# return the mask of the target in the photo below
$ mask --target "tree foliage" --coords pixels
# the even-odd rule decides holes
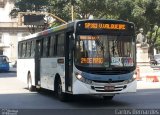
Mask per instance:
[[[16,4],[15,2],[15,8],[16,6],[19,10],[20,11],[26,12],[27,11],[42,11],[46,9],[49,4],[49,0],[17,0]]]
[[[10,15],[10,16],[15,17],[17,16],[18,12],[25,12],[29,11],[30,12],[43,11],[47,9],[50,2],[48,1],[50,0],[16,0],[14,9],[11,10]]]

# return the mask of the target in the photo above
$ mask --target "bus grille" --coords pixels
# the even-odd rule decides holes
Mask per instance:
[[[105,81],[93,80],[94,82],[101,83],[111,83],[111,81]],[[119,80],[115,81],[112,81],[112,83],[116,83],[123,82],[126,80]]]
[[[91,86],[91,89],[96,90],[98,92],[115,92],[120,91],[126,88],[128,86],[126,85],[121,85],[117,86],[113,86],[113,90],[112,88],[109,89],[105,88],[109,86]]]

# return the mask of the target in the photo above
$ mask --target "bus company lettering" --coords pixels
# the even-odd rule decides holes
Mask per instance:
[[[111,24],[97,23],[85,23],[85,28],[88,29],[106,29],[119,30],[125,30],[126,29],[126,25],[124,24]]]
[[[81,58],[81,64],[102,64],[104,60],[102,59],[104,58]]]
[[[99,36],[80,36],[80,39],[83,40],[94,40],[99,39]]]
[[[123,65],[122,62],[122,57],[112,57],[111,60],[111,65],[118,66],[122,66]]]
[[[118,66],[133,66],[133,59],[129,57],[112,57],[111,60],[111,65]]]

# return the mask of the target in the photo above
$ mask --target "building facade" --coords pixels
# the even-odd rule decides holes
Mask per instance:
[[[0,0],[0,55],[5,55],[9,57],[10,62],[15,62],[17,60],[17,56],[18,42],[23,36],[29,35],[29,32],[27,27],[25,26],[19,26],[18,23],[18,19],[11,19],[11,17],[9,15],[11,10],[13,9],[14,5],[14,0]]]

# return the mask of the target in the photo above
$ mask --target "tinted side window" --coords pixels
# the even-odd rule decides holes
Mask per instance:
[[[57,41],[56,43],[57,39],[56,41],[56,36],[51,36],[50,41],[50,48],[49,55],[52,56],[56,56],[57,55],[56,51],[57,47]]]
[[[47,49],[46,54],[47,58],[49,56],[50,48],[50,39],[51,39],[50,35],[47,39],[46,47]]]
[[[59,35],[58,36],[57,49],[57,55],[60,56],[64,56],[64,36],[65,38],[64,34],[61,34]]]
[[[33,41],[31,41],[31,57],[34,57],[35,53],[35,42]]]
[[[25,58],[26,54],[27,44],[24,42],[22,45],[22,58]]]
[[[45,38],[43,38],[43,57],[46,57],[47,45],[47,39]]]
[[[26,53],[26,57],[30,57],[31,55],[31,42],[29,42],[31,41],[27,42],[27,48]]]
[[[43,43],[43,57],[48,57],[49,56],[50,46],[50,37],[46,37],[48,38],[44,38]]]
[[[24,58],[29,57],[27,58],[34,57],[35,53],[34,49],[35,51],[35,45],[34,41],[28,41],[30,42],[26,42],[20,43],[18,45],[18,58]]]
[[[18,46],[18,58],[21,58],[22,56],[22,43],[19,43]]]
[[[40,52],[40,56],[43,57],[43,39],[41,40],[39,46],[40,44],[40,50],[39,48]]]

